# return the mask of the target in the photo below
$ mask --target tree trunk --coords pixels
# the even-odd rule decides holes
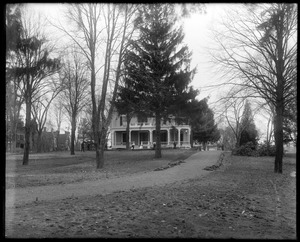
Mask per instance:
[[[72,128],[71,131],[71,142],[70,151],[70,155],[75,155],[75,143],[74,145],[75,141],[75,128]]]
[[[158,111],[156,114],[156,142],[155,157],[156,158],[160,158],[162,157],[161,152],[161,139],[160,135],[161,125],[161,119],[160,114]]]
[[[31,100],[29,99],[30,100],[26,100],[26,116],[25,133],[25,141],[24,148],[23,161],[23,165],[28,165],[29,163],[29,159],[30,141],[30,130],[31,112]]]
[[[76,123],[76,115],[73,115],[72,118],[71,127],[72,125],[71,130],[71,144],[70,153],[71,155],[75,155],[75,139]]]
[[[41,153],[42,151],[42,130],[39,130],[37,133],[37,153]]]
[[[103,146],[102,142],[100,142],[97,147],[96,152],[97,168],[98,169],[102,169],[104,166],[104,144]]]
[[[274,133],[276,153],[275,157],[274,172],[277,173],[282,173],[282,169],[283,149],[283,107],[282,105],[278,105],[278,106],[276,109],[276,114],[274,120]]]
[[[131,122],[130,114],[126,114],[126,120],[127,124],[126,129],[126,149],[129,150],[130,150],[130,142],[129,138],[130,126],[130,120]]]
[[[13,154],[14,153],[16,152],[16,148],[17,136],[16,138],[17,134],[17,128],[15,123],[14,121],[14,125],[11,127],[13,127],[11,131],[13,131],[11,136],[11,146],[10,150]]]
[[[278,42],[277,46],[278,52],[278,59],[276,63],[276,70],[277,74],[276,77],[277,81],[276,92],[276,103],[275,112],[276,112],[274,120],[274,131],[275,145],[276,151],[274,169],[275,173],[282,173],[283,146],[283,122],[284,100],[284,75],[283,77],[284,69],[284,60],[283,56],[284,50],[283,52],[282,33],[283,29],[282,22],[279,26],[277,26],[278,30],[277,35],[278,33]]]
[[[31,128],[31,134],[30,138],[31,136],[30,143],[30,150],[34,151],[35,152],[37,151],[36,136],[35,132],[32,132],[33,128]]]
[[[60,147],[59,148],[59,143],[60,129],[61,123],[59,123],[58,128],[56,139],[56,151],[59,151]]]
[[[190,140],[191,148],[193,148],[193,132],[191,127],[190,134]]]
[[[99,169],[103,168],[104,164],[104,152],[106,141],[106,132],[103,128],[102,131],[98,132],[96,144],[97,144],[96,147],[96,165],[97,169]]]
[[[236,141],[235,148],[239,148],[240,146],[240,142],[241,138],[240,140],[241,136],[239,133],[237,136],[236,134]]]

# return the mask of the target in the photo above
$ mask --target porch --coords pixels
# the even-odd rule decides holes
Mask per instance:
[[[167,129],[162,129],[160,133],[161,141],[161,148],[170,148],[174,147],[174,143],[178,148],[190,148],[190,128],[171,128]],[[156,131],[152,129],[146,129],[136,130],[132,129],[129,133],[129,138],[130,146],[134,145],[135,149],[149,149],[153,148],[153,147],[156,142]],[[112,130],[111,135],[112,148],[126,148],[126,135],[127,135],[125,130],[116,131]]]

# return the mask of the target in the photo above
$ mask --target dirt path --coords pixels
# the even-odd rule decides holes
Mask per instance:
[[[139,174],[126,177],[95,181],[87,181],[82,183],[58,185],[36,187],[16,188],[6,190],[6,208],[12,208],[26,203],[30,203],[36,201],[63,199],[69,197],[79,197],[91,195],[99,195],[97,194],[105,195],[117,191],[124,191],[137,188],[156,186],[162,186],[168,184],[168,183],[181,182],[185,180],[196,178],[203,176],[211,172],[202,169],[208,166],[214,165],[220,157],[221,151],[210,151],[208,152],[199,152],[186,159],[184,163],[164,170],[147,172],[148,173]]]
[[[210,160],[208,156],[216,158],[217,154],[199,152],[184,163],[166,170],[144,173],[144,180],[139,180],[137,175],[124,177],[123,181],[135,177],[136,181],[143,184],[147,182],[149,186],[140,184],[136,185],[135,189],[119,190],[115,188],[116,192],[91,195],[97,193],[92,191],[98,187],[89,188],[88,196],[72,197],[19,204],[16,208],[6,208],[5,225],[5,237],[10,238],[159,238],[250,239],[296,239],[296,179],[294,175],[296,168],[296,158],[284,156],[283,165],[283,174],[275,174],[273,170],[274,157],[244,157],[225,155],[221,167],[211,172],[206,172],[202,167],[215,165],[216,161]],[[160,174],[151,177],[158,180],[150,183],[147,177],[150,173]],[[183,180],[186,171],[193,179]],[[96,183],[103,187],[105,179]],[[159,180],[165,180],[171,182],[163,185]],[[172,182],[174,176],[177,176],[176,182]],[[126,186],[124,181],[122,189]],[[180,172],[174,172],[180,168]],[[173,172],[173,176],[169,174]]]

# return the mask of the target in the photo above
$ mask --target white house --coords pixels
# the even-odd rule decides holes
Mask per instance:
[[[144,117],[134,116],[130,122],[129,139],[130,145],[134,144],[136,148],[152,148],[155,143],[156,139],[155,122],[155,117]],[[191,148],[190,141],[191,127],[185,124],[179,125],[175,124],[174,118],[171,118],[171,121],[161,122],[161,147],[173,147],[175,142],[176,146],[177,147]],[[126,115],[120,115],[116,112],[114,112],[111,123],[110,128],[110,139],[112,148],[126,148]]]

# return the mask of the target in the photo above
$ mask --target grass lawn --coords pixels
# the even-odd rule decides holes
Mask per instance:
[[[7,155],[6,160],[6,188],[18,187],[37,186],[72,183],[81,181],[103,179],[115,177],[119,177],[136,173],[147,172],[166,165],[171,162],[185,159],[197,151],[194,149],[166,149],[162,151],[162,158],[158,159],[154,159],[154,150],[141,150],[129,151],[125,150],[119,151],[106,151],[104,168],[96,170],[95,151],[76,152],[75,156],[71,156],[69,152],[55,152],[30,155],[29,165],[25,166],[22,165],[22,155]]]
[[[171,183],[164,186],[156,186],[117,192],[111,194],[82,197],[72,197],[60,200],[35,202],[23,205],[14,209],[14,218],[11,222],[6,224],[6,236],[13,238],[151,238],[174,238],[235,239],[296,239],[296,178],[290,175],[296,168],[296,156],[285,156],[283,163],[283,174],[274,174],[274,157],[245,157],[227,155],[224,160],[224,164],[218,169],[203,177],[185,181],[181,183]],[[109,169],[111,163],[120,169],[120,164],[132,163],[128,166],[132,169],[139,164],[151,164],[155,162],[161,162],[167,157],[171,160],[193,151],[182,150],[172,151],[164,151],[164,159],[152,160],[153,153],[142,151],[138,160],[138,153],[120,152],[120,154],[107,152],[106,156],[116,157],[108,161],[105,169]],[[67,175],[66,167],[56,167],[64,170]],[[91,163],[91,170],[96,171]],[[128,162],[124,161],[128,158]]]

